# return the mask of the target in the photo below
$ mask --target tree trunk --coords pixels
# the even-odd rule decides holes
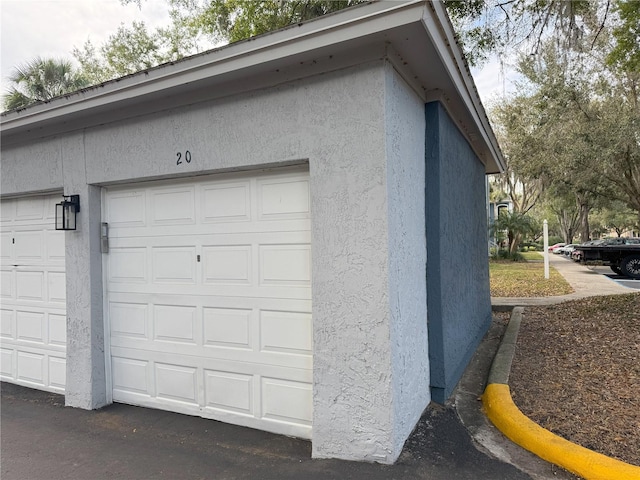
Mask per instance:
[[[580,208],[580,236],[583,242],[590,240],[590,231],[589,218],[590,206],[581,203]]]
[[[591,208],[591,206],[586,195],[576,194],[576,200],[578,205],[579,213],[579,234],[582,242],[585,242],[591,239],[590,236],[589,215]]]

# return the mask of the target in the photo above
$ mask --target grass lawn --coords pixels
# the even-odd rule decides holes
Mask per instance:
[[[525,260],[530,261],[543,261],[544,258],[542,252],[532,251],[528,251],[530,252],[522,252],[521,254],[524,258]]]
[[[554,268],[550,266],[550,279],[544,279],[544,263],[537,260],[542,260],[542,255],[537,252],[525,252],[524,256],[527,261],[523,262],[503,261],[489,261],[491,297],[535,297],[562,295],[574,292],[572,288]]]

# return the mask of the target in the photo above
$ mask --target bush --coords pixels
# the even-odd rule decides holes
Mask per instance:
[[[544,247],[540,244],[535,242],[523,242],[522,246],[520,247],[521,251],[525,252],[530,251],[542,251]]]
[[[557,243],[561,243],[565,241],[564,240],[562,237],[558,236],[549,236],[548,242],[549,246],[551,246]]]
[[[512,254],[506,249],[497,250],[493,247],[490,251],[490,256],[491,260],[499,261],[499,260],[503,261],[508,260],[516,262],[526,261],[520,252],[516,252]]]

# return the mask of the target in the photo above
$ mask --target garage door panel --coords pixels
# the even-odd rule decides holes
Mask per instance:
[[[65,256],[65,239],[63,231],[47,230],[45,233],[45,241],[47,252],[47,261],[51,264],[59,264],[64,266]]]
[[[14,295],[15,289],[14,287],[15,283],[15,272],[12,270],[2,270],[0,274],[0,292],[1,298],[7,300],[14,299]]]
[[[31,343],[45,344],[45,314],[41,312],[22,311],[18,310],[16,312],[17,326],[17,339]]]
[[[151,204],[149,210],[151,214],[151,225],[157,226],[194,224],[196,215],[195,210],[195,186],[185,186],[187,187],[153,189],[149,192],[148,199]]]
[[[277,286],[282,285],[310,287],[311,283],[311,258],[310,245],[286,245],[260,245],[260,285],[267,286]]]
[[[182,225],[178,226],[166,225],[162,227],[161,231],[156,233],[154,227],[129,227],[109,221],[109,228],[110,240],[117,242],[132,242],[132,244],[147,244],[142,242],[141,238],[148,237],[148,241],[158,245],[167,244],[173,244],[169,237],[176,237],[183,238],[195,236],[203,236],[202,244],[231,243],[245,243],[247,236],[258,238],[268,238],[275,239],[275,244],[282,240],[282,235],[301,237],[303,243],[309,243],[310,228],[308,219],[300,219],[298,220],[279,220],[236,222],[222,222],[199,223],[192,225]],[[231,241],[220,241],[224,238],[235,239]],[[236,241],[237,235],[241,238]]]
[[[121,372],[125,372],[129,365],[134,366],[131,370],[136,372],[137,380],[144,380],[144,383],[151,384],[152,378],[153,364],[173,365],[181,367],[196,368],[203,370],[233,372],[245,375],[255,375],[273,378],[285,378],[302,383],[312,383],[312,366],[309,362],[308,368],[294,367],[283,365],[247,361],[245,356],[243,360],[238,360],[199,355],[185,355],[169,348],[165,352],[160,349],[152,350],[141,348],[134,348],[130,346],[118,346],[112,345],[112,368]],[[114,389],[118,385],[124,386],[133,391],[135,386],[131,381],[125,381],[128,377],[124,376],[116,383],[114,374]],[[148,360],[150,351],[154,353],[152,360]],[[140,388],[139,391],[147,391],[147,388]]]
[[[0,337],[8,339],[15,339],[15,311],[13,310],[2,308],[4,309],[0,309]]]
[[[49,270],[46,275],[47,279],[47,289],[49,302],[65,305],[66,303],[66,279],[65,272],[61,271],[53,271]]]
[[[14,232],[15,243],[14,248],[15,262],[22,265],[27,264],[42,263],[44,259],[44,233],[43,230]]]
[[[66,373],[66,292],[64,246],[64,232],[55,231],[55,204],[61,200],[60,194],[2,200],[2,276],[2,321],[1,334],[3,358],[2,374],[3,380],[49,391],[63,392]]]
[[[269,297],[236,297],[216,295],[192,295],[187,302],[182,295],[171,295],[171,293],[157,292],[151,293],[143,291],[145,298],[141,301],[140,292],[133,289],[109,292],[109,301],[115,304],[146,305],[160,304],[167,305],[182,305],[186,303],[193,305],[204,308],[243,309],[256,309],[299,312],[311,312],[311,301],[308,297],[304,298],[290,298],[286,299]],[[310,289],[295,289],[309,293]]]
[[[310,206],[309,183],[307,179],[280,177],[282,178],[278,178],[258,180],[258,206],[259,218],[262,220],[276,220],[298,218],[310,218]]]
[[[123,337],[148,338],[148,332],[149,328],[147,324],[148,311],[149,305],[145,304],[110,301],[108,309],[110,332],[111,337],[118,338]]]
[[[113,349],[111,358],[112,378],[112,382],[114,393],[114,400],[117,400],[117,392],[121,392],[139,394],[150,396],[149,365],[149,361],[136,358],[130,358],[118,356],[119,350]]]
[[[16,211],[16,200],[12,199],[8,199],[0,202],[0,224],[4,225],[13,223],[15,221]]]
[[[17,379],[23,382],[33,383],[42,387],[44,386],[46,358],[45,354],[19,350],[17,352]]]
[[[308,300],[310,295],[310,287],[285,285],[281,286],[261,285],[262,286],[244,285],[212,284],[206,285],[153,284],[133,283],[118,283],[114,281],[112,285],[113,293],[152,296],[163,301],[173,302],[172,298],[187,295],[193,297],[189,300],[197,302],[200,297],[218,298],[231,297],[235,298],[230,307],[242,306],[244,301],[249,302],[262,299],[268,303],[272,297],[280,298],[289,302]]]
[[[201,216],[202,223],[246,222],[251,220],[251,195],[250,182],[240,182],[213,184],[209,184],[201,186],[201,205],[203,205]]]
[[[105,193],[105,218],[110,224],[110,251],[107,257],[108,305],[114,400],[210,417],[272,431],[310,437],[312,364],[310,214],[308,173],[250,175],[201,178],[110,189]],[[290,403],[307,402],[304,406],[297,405],[288,413],[277,406],[282,396],[290,396]]]
[[[40,271],[16,271],[16,288],[17,300],[35,301],[41,303],[45,300],[44,291],[44,272]]]
[[[49,366],[48,364],[49,376],[49,384],[52,388],[64,391],[66,383],[66,357],[58,357],[50,355],[48,358]]]
[[[66,347],[66,315],[62,314],[56,314],[49,311],[48,318],[48,330],[49,334],[48,343],[54,346]]]
[[[8,380],[10,381],[15,379],[15,360],[16,350],[8,348],[0,348],[0,374],[4,380]]]
[[[210,370],[204,369],[205,387],[205,399],[204,403],[206,407],[216,410],[237,413],[245,415],[254,415],[254,375],[249,375],[217,370]]]
[[[116,231],[118,227],[138,227],[146,225],[146,195],[144,191],[137,191],[127,191],[123,192],[113,191],[107,196],[105,203],[105,217],[109,224],[112,233]]]
[[[187,305],[154,305],[153,310],[153,329],[154,335],[152,339],[167,342],[178,342],[193,345],[197,345],[197,333],[198,328],[196,324],[198,311],[196,307]]]
[[[254,310],[244,309],[232,309],[209,307],[203,307],[203,342],[204,346],[228,348],[239,348],[245,350],[253,348],[252,334],[255,312]]]
[[[260,311],[260,347],[262,352],[269,352],[308,355],[310,356],[312,352],[312,326],[310,313],[269,311]]]
[[[125,248],[120,248],[112,247],[109,252],[109,260],[108,279],[110,283],[130,283],[143,284],[147,285],[148,281],[147,266],[147,247]]]
[[[190,364],[198,363],[197,357],[203,357],[211,368],[219,368],[220,362],[237,362],[236,367],[241,363],[247,366],[247,372],[269,367],[297,369],[312,369],[312,357],[309,352],[268,351],[255,349],[246,349],[226,346],[210,345],[203,346],[193,345],[187,348],[182,344],[169,341],[149,340],[144,340],[132,338],[119,338],[112,340],[111,347],[113,351],[122,351],[133,358],[153,360],[161,360],[167,363],[181,364],[185,362],[184,358],[194,357],[189,360]]]
[[[151,247],[152,269],[152,278],[154,283],[168,283],[173,284],[178,283],[191,285],[196,283],[196,246],[177,246],[175,247]]]
[[[19,199],[16,203],[15,217],[14,218],[16,222],[26,222],[33,223],[33,221],[43,221],[46,217],[44,211],[45,204],[46,202],[45,197],[39,196],[34,197],[28,197]]]
[[[202,248],[203,268],[203,283],[208,284],[220,284],[251,285],[252,281],[252,245],[220,245],[218,246],[205,246]]]
[[[0,235],[0,257],[3,261],[7,261],[12,258],[13,244],[13,236],[12,232],[2,232]]]
[[[264,418],[286,422],[298,423],[311,426],[312,421],[312,390],[311,385],[307,383],[295,382],[289,380],[277,378],[263,377],[261,390],[262,396],[262,414]]]
[[[197,376],[198,369],[195,367],[180,365],[159,363],[157,361],[154,365],[155,369],[155,375],[156,397],[162,399],[175,401],[192,404],[196,406],[200,404],[197,393],[198,389]]]

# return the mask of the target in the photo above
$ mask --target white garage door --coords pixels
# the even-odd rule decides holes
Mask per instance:
[[[195,180],[139,184],[135,186],[110,188],[105,191],[104,218],[109,225],[110,249],[107,258],[107,312],[109,328],[113,395],[114,401],[181,412],[310,439],[312,415],[312,353],[309,173],[291,170],[287,173],[234,176],[199,177]]]
[[[10,199],[1,201],[1,281],[0,376],[2,380],[48,391],[64,392],[66,373],[66,344],[65,255],[64,232],[55,230],[55,204],[62,200],[61,194]]]

